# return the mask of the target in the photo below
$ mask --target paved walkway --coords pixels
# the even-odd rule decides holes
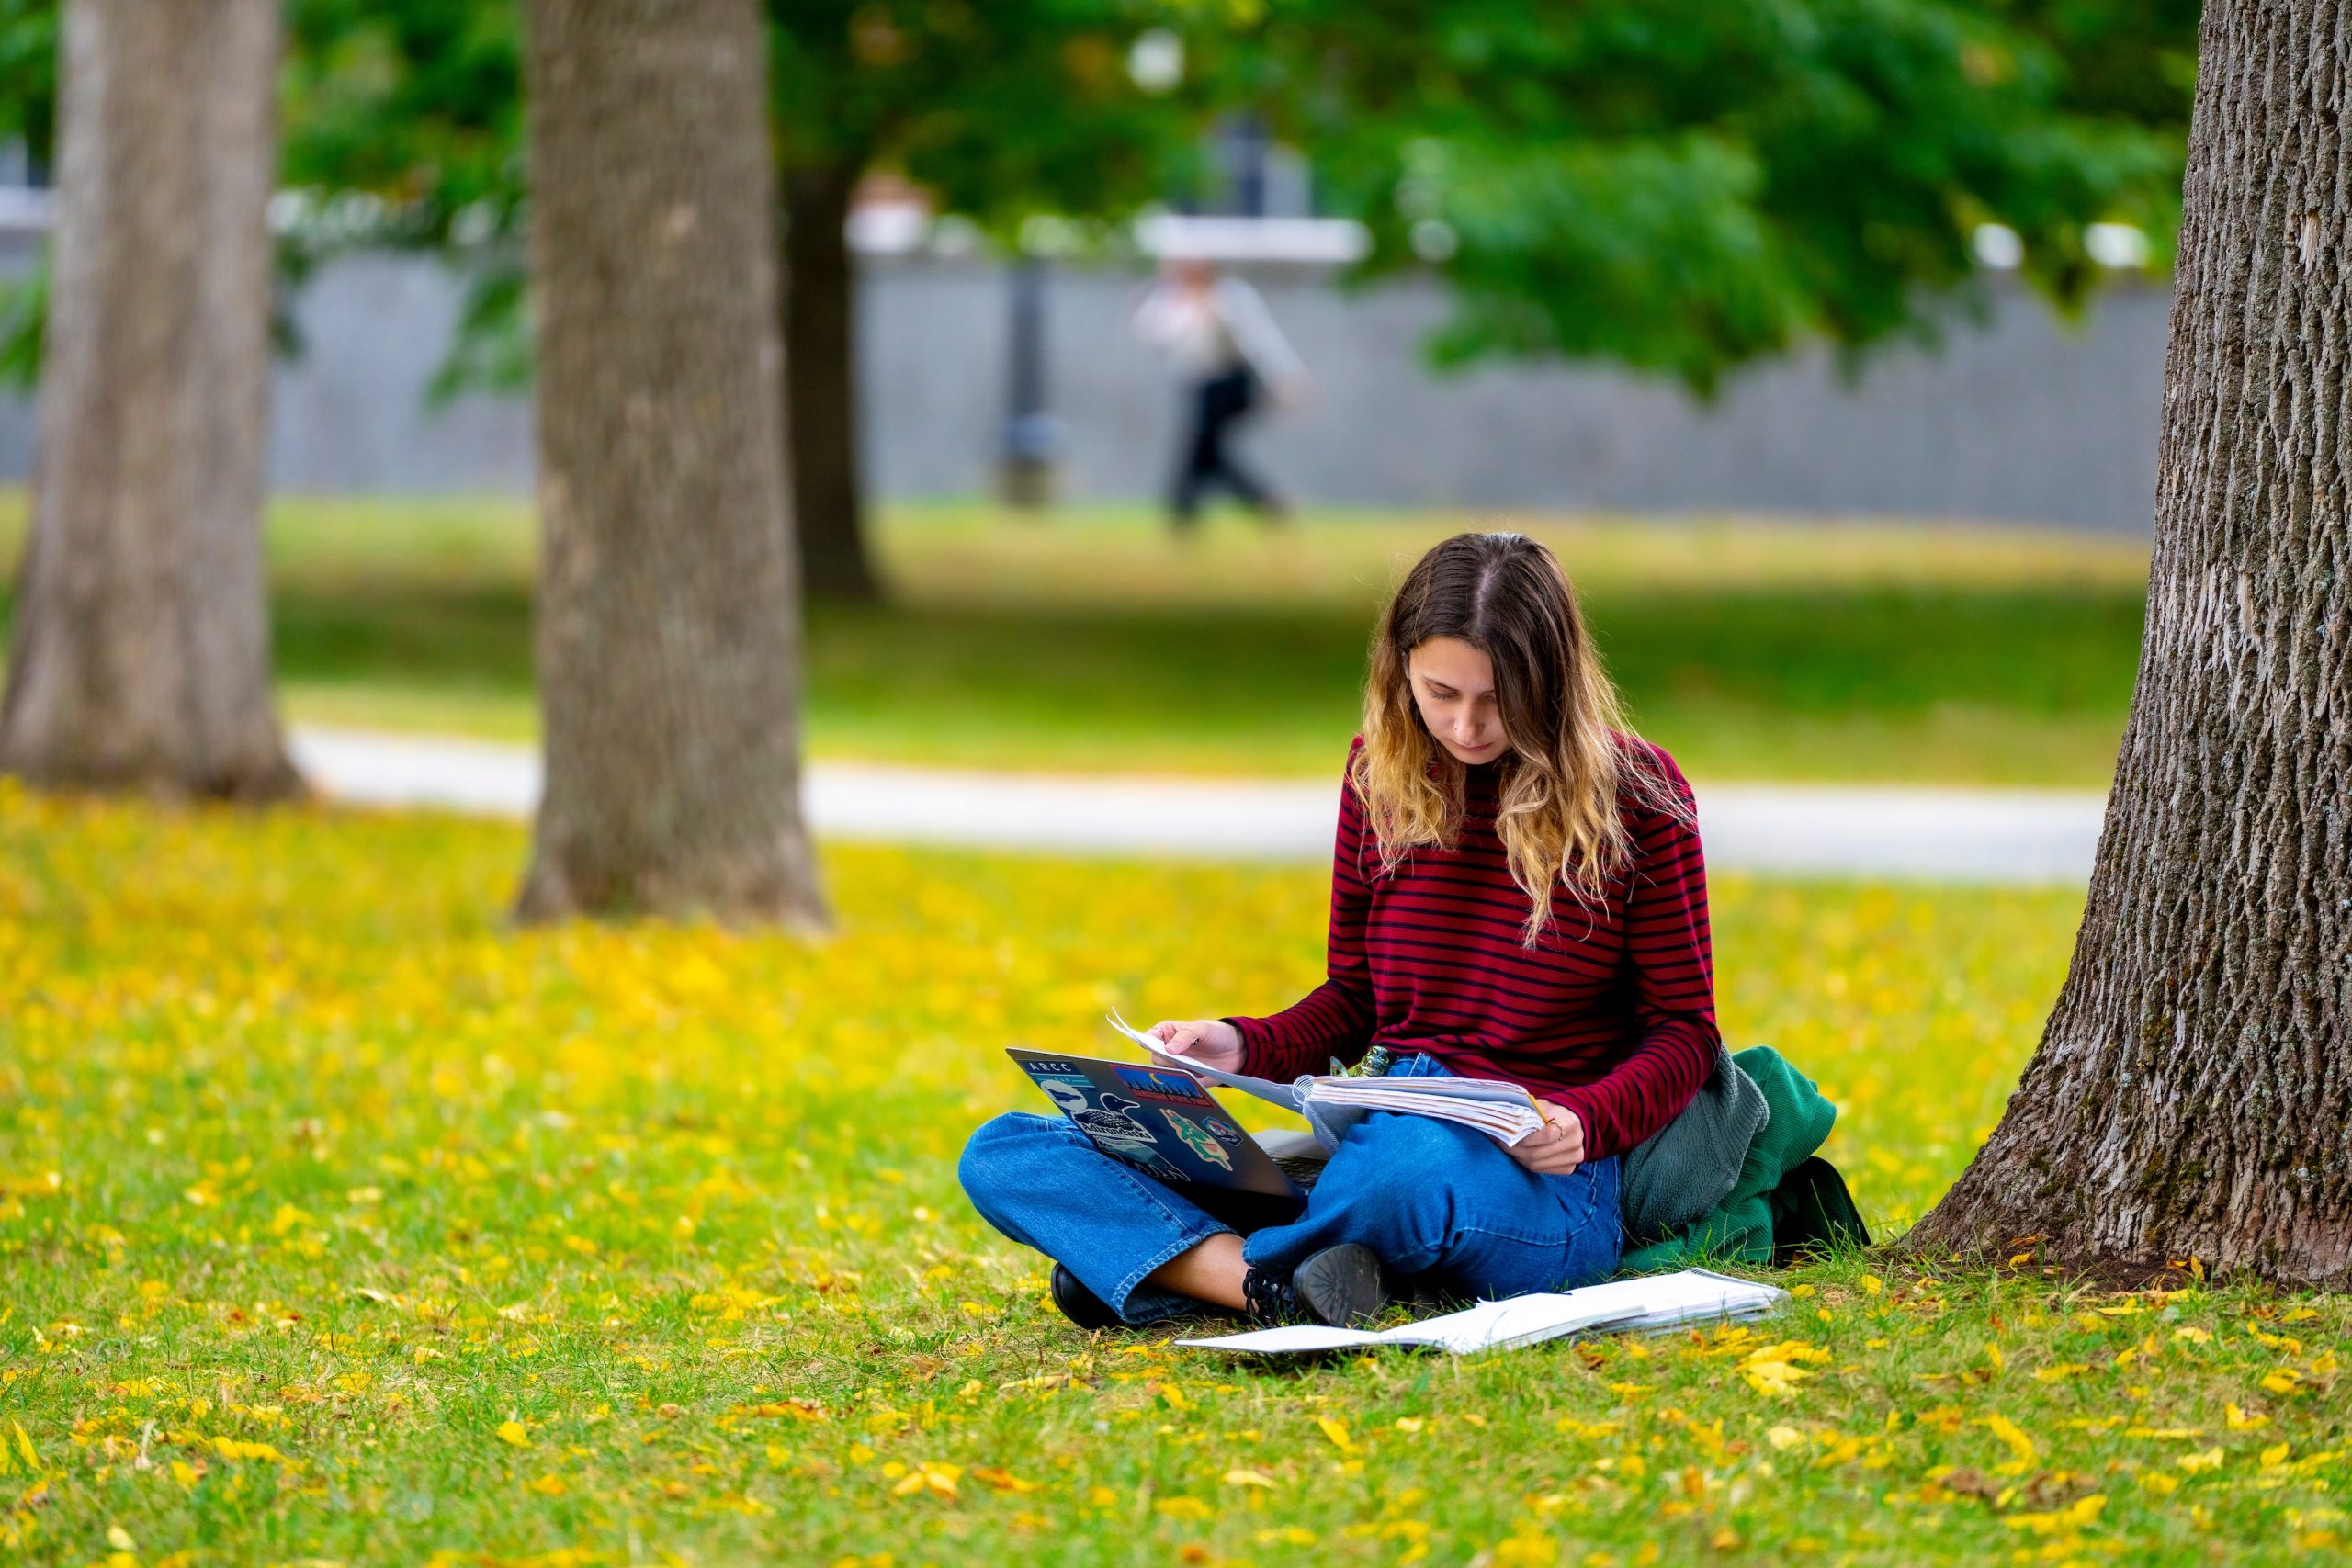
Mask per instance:
[[[813,829],[823,838],[1090,852],[1161,853],[1318,861],[1330,854],[1338,782],[1262,782],[1002,773],[817,761],[808,767],[805,800]],[[1708,860],[1712,869],[2015,884],[2087,882],[2104,800],[2089,793],[1883,786],[1724,785],[1697,784]],[[354,804],[437,807],[483,815],[526,817],[537,796],[540,773],[536,750],[521,746],[420,736],[304,728],[291,737],[298,763],[327,795]]]

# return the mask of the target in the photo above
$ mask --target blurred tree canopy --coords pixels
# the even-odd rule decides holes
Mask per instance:
[[[1247,108],[1310,157],[1321,210],[1361,218],[1375,237],[1367,276],[1428,265],[1449,280],[1459,309],[1431,346],[1447,362],[1496,354],[1608,358],[1710,389],[1726,369],[1816,334],[1857,347],[1938,324],[1925,302],[1981,276],[1971,237],[1987,221],[2017,231],[2027,279],[2066,306],[2096,283],[2084,231],[2101,220],[2135,224],[2168,257],[2194,66],[2197,0],[770,0],[772,70],[779,170],[892,170],[1002,239],[1038,212],[1113,224],[1150,201],[1182,194],[1213,115]],[[477,269],[471,299],[440,388],[516,385],[530,374],[517,231],[525,200],[515,7],[484,0],[289,0],[283,159],[294,202],[288,256],[384,241],[461,251]],[[55,0],[0,0],[0,130],[44,149],[53,69]],[[1186,69],[1173,92],[1144,92],[1126,69],[1133,40],[1158,27],[1182,38]]]
[[[2099,220],[2139,225],[2164,254],[2177,219],[2197,7],[2186,0],[1271,0],[1246,29],[1205,6],[1191,25],[1227,96],[1252,102],[1313,158],[1329,201],[1373,228],[1372,273],[1430,264],[1453,283],[1458,309],[1433,345],[1442,361],[1497,353],[1610,358],[1711,389],[1724,370],[1815,333],[1854,346],[1936,323],[1921,301],[1978,274],[1971,240],[1981,223],[2005,224],[2021,238],[2025,276],[2063,304],[2077,302],[2095,280],[2083,232]]]
[[[770,0],[771,81],[779,174],[814,167],[895,170],[928,190],[943,210],[974,219],[1004,236],[1035,212],[1121,215],[1160,193],[1189,154],[1188,124],[1174,104],[1136,91],[1124,71],[1133,6],[1104,0]],[[325,243],[345,236],[473,251],[484,265],[459,351],[441,390],[471,385],[510,387],[528,376],[527,352],[509,335],[519,329],[520,251],[499,259],[497,243],[516,238],[526,190],[515,7],[472,0],[290,0],[285,184],[311,194],[310,213]]]

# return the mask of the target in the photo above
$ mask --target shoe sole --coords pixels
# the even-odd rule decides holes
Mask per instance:
[[[1389,1301],[1382,1284],[1382,1267],[1376,1255],[1361,1245],[1344,1244],[1323,1250],[1302,1263],[1293,1274],[1292,1286],[1300,1300],[1324,1325],[1353,1327],[1378,1315]]]
[[[1122,1319],[1057,1264],[1050,1281],[1049,1294],[1056,1307],[1075,1325],[1090,1333],[1125,1325]]]

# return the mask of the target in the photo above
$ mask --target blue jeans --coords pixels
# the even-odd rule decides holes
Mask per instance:
[[[1616,1270],[1623,1239],[1617,1157],[1587,1162],[1566,1177],[1532,1174],[1482,1133],[1424,1117],[1376,1111],[1350,1131],[1314,1186],[1297,1219],[1248,1232],[1243,1257],[1261,1270],[1284,1275],[1311,1254],[1343,1242],[1363,1244],[1398,1275],[1418,1277],[1453,1293],[1485,1299],[1572,1288],[1606,1280]],[[1004,1235],[1054,1258],[1131,1325],[1196,1311],[1199,1302],[1142,1286],[1150,1273],[1211,1236],[1237,1230],[1186,1195],[1102,1153],[1066,1117],[1007,1112],[978,1128],[960,1157],[959,1179],[975,1209]],[[1434,1059],[1419,1055],[1401,1058],[1389,1069],[1394,1076],[1445,1076]]]

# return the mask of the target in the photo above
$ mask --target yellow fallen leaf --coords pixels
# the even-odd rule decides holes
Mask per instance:
[[[2054,1382],[2087,1371],[2087,1363],[2066,1362],[2037,1369],[2033,1374],[2037,1381]]]
[[[969,1472],[971,1478],[1001,1492],[1023,1494],[1037,1491],[1040,1487],[1040,1483],[1026,1480],[999,1467],[976,1467]]]
[[[2192,1473],[2221,1467],[2224,1459],[2224,1450],[2218,1446],[2180,1455],[2176,1461],[2180,1468]]]
[[[1793,1394],[1799,1382],[1813,1374],[1781,1360],[1763,1359],[1747,1362],[1740,1368],[1741,1375],[1757,1393],[1772,1397],[1786,1397]]]
[[[2274,1469],[2286,1461],[2292,1448],[2290,1443],[2282,1442],[2264,1448],[2260,1455],[2260,1464],[2264,1470]]]
[[[1167,1517],[1197,1520],[1205,1519],[1213,1516],[1214,1511],[1205,1502],[1187,1495],[1156,1500],[1153,1506],[1155,1511]]]
[[[1858,1283],[1866,1294],[1875,1296],[1881,1294],[1883,1289],[1883,1281],[1875,1275],[1866,1273],[1859,1277]]]
[[[526,1489],[544,1495],[560,1496],[566,1493],[566,1484],[560,1476],[550,1473],[539,1477],[526,1483]]]
[[[1348,1429],[1344,1422],[1329,1416],[1320,1416],[1317,1418],[1317,1426],[1331,1443],[1342,1451],[1351,1451],[1353,1447]]]
[[[908,1495],[926,1491],[944,1497],[954,1498],[958,1495],[958,1483],[963,1473],[960,1465],[924,1461],[907,1472],[892,1487],[892,1495]]]
[[[532,1446],[526,1428],[520,1422],[511,1419],[502,1423],[496,1429],[496,1436],[503,1442],[520,1449],[526,1449]]]
[[[2045,1512],[2026,1512],[2007,1516],[2008,1528],[2030,1530],[2036,1535],[2048,1535],[2059,1532],[2078,1530],[2095,1522],[2106,1505],[2107,1497],[2102,1494],[2092,1494],[2078,1499],[2065,1508]]]
[[[2246,1430],[2256,1429],[2268,1424],[2269,1416],[2261,1414],[2248,1415],[2236,1403],[2225,1404],[2225,1427],[2231,1430]]]
[[[2022,1462],[2030,1463],[2036,1459],[2037,1450],[2030,1437],[2007,1416],[1996,1411],[1985,1416],[1984,1424],[2012,1450],[2013,1454]]]
[[[1221,1479],[1225,1484],[1236,1486],[1272,1489],[1278,1485],[1276,1479],[1265,1472],[1247,1467],[1237,1467],[1225,1472]]]
[[[1803,1441],[1802,1435],[1796,1428],[1784,1425],[1777,1425],[1769,1428],[1766,1435],[1772,1448],[1778,1450],[1784,1450]]]

